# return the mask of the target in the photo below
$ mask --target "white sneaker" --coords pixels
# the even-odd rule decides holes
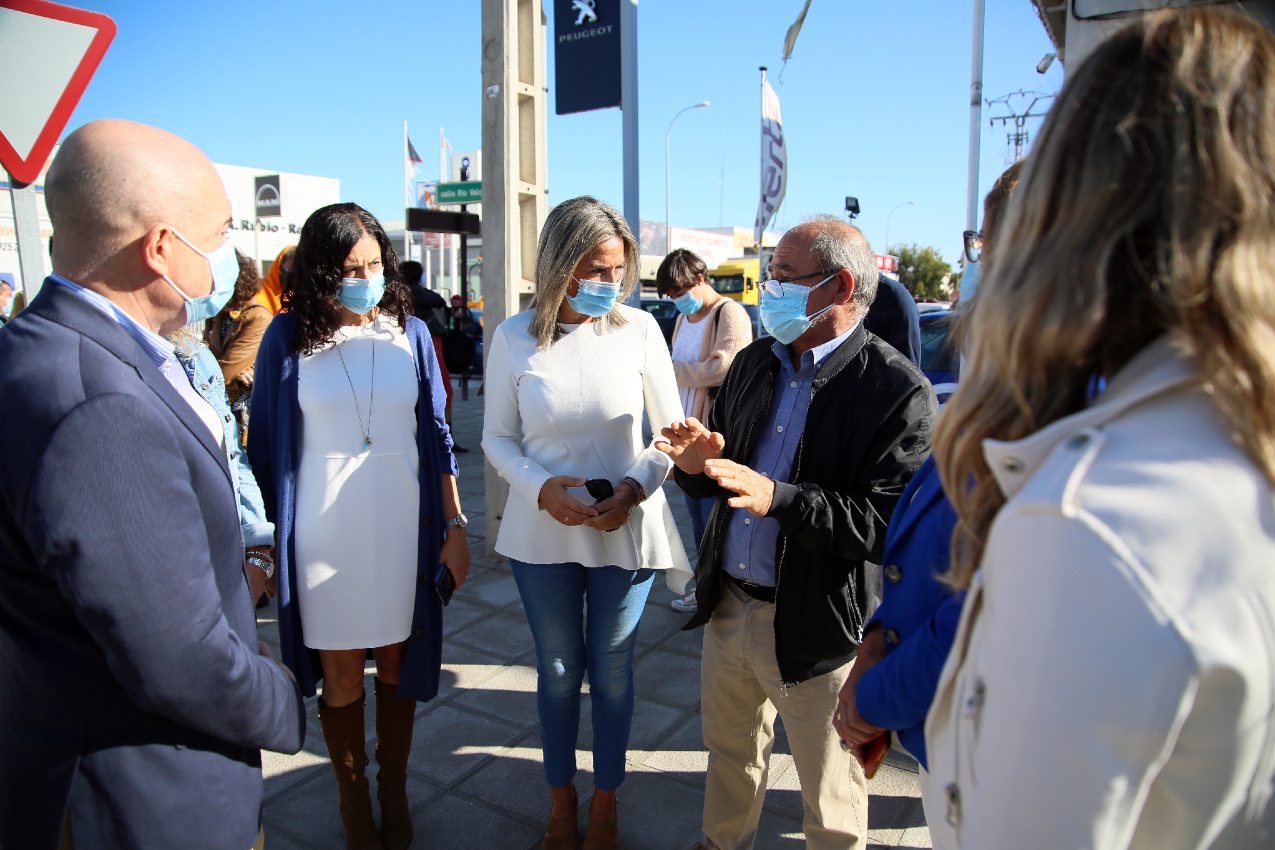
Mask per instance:
[[[691,614],[697,612],[697,602],[695,593],[691,592],[670,602],[672,609],[680,613]]]

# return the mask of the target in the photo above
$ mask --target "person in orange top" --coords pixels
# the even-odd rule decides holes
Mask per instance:
[[[271,265],[266,276],[262,281],[260,290],[255,298],[257,302],[267,307],[273,315],[283,311],[281,300],[282,288],[282,275],[291,270],[293,253],[296,245],[289,245],[282,250]]]

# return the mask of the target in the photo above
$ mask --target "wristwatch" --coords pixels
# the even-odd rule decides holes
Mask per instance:
[[[271,557],[259,552],[251,551],[246,554],[246,562],[261,570],[265,575],[266,580],[273,578],[275,571],[275,563]]]
[[[446,521],[444,530],[449,531],[453,528],[466,529],[468,526],[468,519],[463,512]]]

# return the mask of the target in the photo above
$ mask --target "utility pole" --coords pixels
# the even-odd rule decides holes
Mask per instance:
[[[1036,112],[1035,108],[1039,103],[1052,99],[1055,95],[1038,92],[1018,90],[987,102],[989,109],[995,105],[1003,106],[1008,114],[989,117],[989,126],[993,126],[998,122],[1008,127],[1012,124],[1012,129],[1007,129],[1007,145],[1014,150],[1009,164],[1019,161],[1023,156],[1030,137],[1026,127],[1028,119],[1045,117],[1048,111]],[[1026,107],[1020,114],[1015,108],[1016,104],[1027,103]]]

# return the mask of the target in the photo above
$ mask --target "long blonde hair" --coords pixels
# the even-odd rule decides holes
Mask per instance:
[[[609,238],[620,238],[624,245],[625,266],[619,299],[616,306],[596,323],[598,332],[604,332],[608,325],[621,326],[627,323],[618,307],[633,290],[639,279],[639,256],[637,243],[624,217],[612,207],[590,196],[581,196],[560,203],[549,213],[541,232],[537,249],[536,272],[537,293],[533,303],[534,314],[529,329],[530,334],[536,338],[538,347],[546,348],[560,336],[557,317],[559,309],[567,294],[574,270],[583,258]]]
[[[1096,376],[1111,376],[1152,341],[1169,330],[1184,341],[1237,443],[1275,485],[1275,132],[1275,36],[1239,13],[1210,8],[1152,13],[1105,40],[1069,79],[1048,118],[987,257],[988,269],[964,331],[970,366],[938,426],[935,449],[945,487],[960,517],[952,545],[952,583],[965,587],[982,557],[990,525],[1005,501],[982,455],[984,439],[1018,440],[1086,406],[1089,382]]]

